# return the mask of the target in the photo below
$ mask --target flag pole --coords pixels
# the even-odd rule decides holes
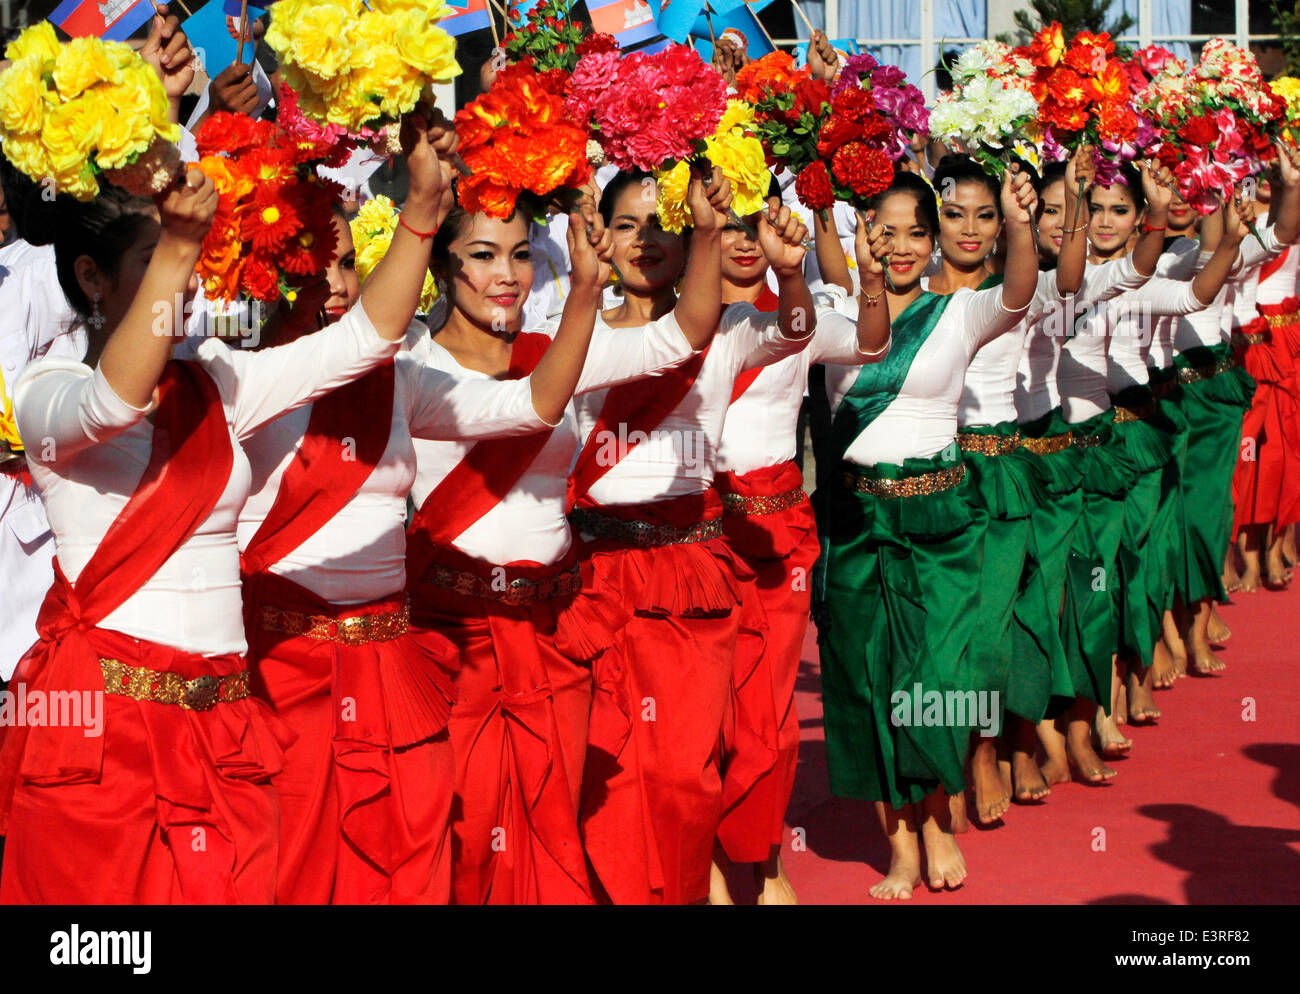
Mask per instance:
[[[808,17],[799,4],[797,0],[791,0],[792,7],[806,25],[810,35],[816,30]]]
[[[238,42],[236,63],[242,63],[245,40],[248,33],[248,28],[247,9],[248,5],[247,0],[242,0],[241,5],[239,36]]]

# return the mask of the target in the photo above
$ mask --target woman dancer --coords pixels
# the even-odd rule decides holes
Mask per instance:
[[[859,306],[889,305],[894,343],[885,360],[860,368],[830,367],[827,380],[835,410],[832,443],[844,463],[839,478],[818,501],[824,572],[816,583],[829,768],[833,793],[872,800],[891,847],[890,872],[870,892],[879,899],[908,899],[922,878],[918,831],[924,838],[931,887],[959,887],[967,868],[950,830],[948,797],[964,790],[963,767],[975,716],[943,712],[971,683],[965,655],[976,619],[984,521],[961,496],[966,467],[954,456],[958,406],[966,367],[979,347],[1014,328],[1034,294],[1038,272],[1029,217],[1036,197],[1027,176],[1008,168],[999,193],[1008,239],[1007,271],[1003,286],[977,291],[950,278],[939,284],[948,293],[924,292],[921,280],[940,228],[932,189],[915,174],[901,173],[874,204],[876,218],[894,237],[888,268],[892,288],[862,299]]]
[[[90,205],[69,205],[54,238],[60,281],[69,300],[89,325],[86,363],[48,360],[31,365],[14,388],[17,416],[50,517],[58,551],[56,578],[39,620],[41,640],[21,665],[17,678],[31,690],[72,693],[89,702],[103,700],[101,735],[87,738],[81,728],[27,728],[7,735],[0,756],[0,808],[7,819],[8,850],[0,897],[4,902],[81,903],[270,903],[275,893],[277,804],[270,778],[281,769],[287,732],[249,692],[238,570],[235,518],[248,492],[250,472],[239,441],[270,420],[365,374],[395,354],[418,301],[428,243],[402,230],[358,307],[327,331],[260,354],[235,353],[216,340],[203,343],[194,362],[167,362],[182,319],[168,305],[186,293],[218,200],[210,180],[194,170],[156,206],[108,188]],[[443,173],[437,150],[450,147],[452,134],[414,119],[405,128],[414,183],[407,224],[420,230],[435,226]],[[171,335],[158,335],[158,307],[173,319]]]
[[[621,610],[603,616],[577,595],[580,579],[565,513],[566,479],[580,442],[573,407],[556,409],[553,430],[501,442],[416,441],[418,513],[410,526],[408,562],[414,618],[448,635],[461,654],[450,732],[456,756],[456,809],[453,813],[453,897],[456,903],[585,903],[593,899],[578,831],[578,809],[591,699],[590,660],[609,644]],[[444,318],[431,319],[433,336],[418,347],[423,363],[459,379],[486,383],[521,376],[556,348],[548,334],[517,334],[534,275],[524,216],[502,221],[457,210],[435,242],[433,269],[448,301]],[[618,332],[601,325],[596,312],[609,267],[574,267],[556,342],[579,313],[588,334],[598,324],[576,391],[580,394],[669,369],[709,343],[720,304],[718,259],[709,249],[709,224],[717,225],[730,202],[730,185],[716,172],[708,191],[698,178],[690,188],[690,203],[699,221],[697,251],[691,255],[678,305]],[[669,281],[683,275],[682,238],[657,232],[634,258],[618,263],[625,274],[658,266]],[[656,202],[636,185],[625,199],[638,210],[638,231],[649,223],[640,211]],[[617,242],[629,242],[620,215],[610,227]],[[594,233],[607,228],[588,205],[586,222]]]

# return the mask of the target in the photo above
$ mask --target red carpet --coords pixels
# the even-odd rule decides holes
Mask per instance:
[[[1110,761],[1120,773],[1108,786],[1061,785],[1039,806],[1016,805],[992,828],[975,827],[958,838],[970,872],[964,887],[947,893],[918,888],[911,904],[1294,904],[1300,902],[1300,624],[1300,591],[1241,593],[1219,612],[1233,633],[1218,655],[1228,668],[1218,678],[1187,677],[1156,697],[1164,715],[1157,726],[1121,728],[1135,742],[1128,759]],[[784,857],[801,904],[876,903],[867,891],[888,869],[888,849],[869,804],[830,797],[827,778],[816,643],[810,631],[797,693],[803,735],[798,776],[786,823],[794,831]],[[1242,719],[1253,699],[1254,721]]]

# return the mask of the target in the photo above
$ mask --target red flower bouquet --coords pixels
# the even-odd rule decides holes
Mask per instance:
[[[197,166],[214,181],[219,197],[216,217],[203,245],[198,271],[207,298],[230,303],[243,294],[268,303],[289,292],[291,279],[324,272],[337,246],[332,210],[341,193],[336,185],[318,178],[311,167],[321,159],[321,145],[299,141],[273,122],[256,121],[244,115],[219,112],[206,120],[195,135],[201,159]]]
[[[464,209],[506,219],[514,212],[521,196],[528,196],[530,213],[542,214],[541,199],[561,189],[581,187],[590,177],[586,131],[568,116],[560,89],[562,82],[551,75],[535,73],[530,59],[501,71],[490,90],[460,110],[454,119],[461,142],[459,152],[471,172],[458,180],[459,199]]]

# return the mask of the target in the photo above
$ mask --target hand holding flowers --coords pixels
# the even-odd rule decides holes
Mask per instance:
[[[1007,225],[1022,225],[1028,228],[1037,206],[1038,197],[1028,173],[1021,170],[1018,164],[1014,163],[1003,174],[1001,193],[1001,204],[1003,216]]]
[[[611,269],[612,236],[605,226],[601,215],[588,204],[584,204],[569,214],[567,237],[572,268],[570,282],[572,288],[597,295],[610,277]]]
[[[778,279],[801,276],[808,237],[807,229],[796,215],[792,214],[788,205],[783,205],[776,211],[770,206],[759,215],[758,242],[770,266]]]
[[[719,234],[725,228],[730,216],[733,198],[731,183],[724,175],[720,167],[712,166],[708,172],[692,171],[688,185],[686,201],[694,220],[693,232],[695,237]]]
[[[875,212],[858,212],[855,239],[855,250],[862,290],[867,294],[874,296],[885,287],[885,265],[895,246],[894,238],[884,225],[874,224]]]
[[[459,136],[441,112],[435,109],[431,112],[418,111],[404,117],[401,132],[402,145],[411,186],[402,212],[409,215],[409,224],[421,231],[436,230],[446,218],[454,202],[452,180],[454,171],[450,161],[459,145]]]

